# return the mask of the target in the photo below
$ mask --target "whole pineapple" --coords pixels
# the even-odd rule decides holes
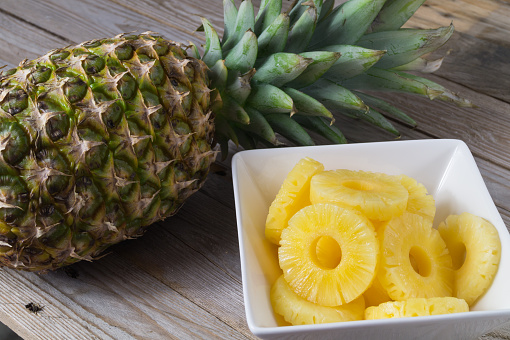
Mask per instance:
[[[150,32],[91,41],[52,51],[34,60],[21,62],[19,66],[0,74],[0,262],[7,267],[35,271],[54,269],[83,259],[92,260],[109,246],[127,238],[139,236],[151,223],[175,214],[185,199],[201,187],[217,152],[212,147],[218,142],[225,153],[230,139],[246,148],[281,144],[280,136],[295,144],[309,145],[314,143],[307,131],[314,131],[336,143],[346,142],[344,136],[332,123],[332,111],[371,122],[393,133],[399,134],[379,110],[410,124],[416,123],[404,113],[364,91],[401,91],[454,102],[460,105],[471,105],[439,85],[405,71],[429,71],[431,63],[420,57],[442,45],[452,35],[453,27],[430,30],[399,29],[424,1],[380,0],[351,0],[335,8],[332,0],[297,1],[288,12],[282,12],[282,0],[263,0],[256,15],[251,1],[243,1],[237,9],[232,0],[224,0],[225,27],[222,41],[206,18],[202,20],[207,41],[202,56],[194,45],[186,46],[162,38]]]

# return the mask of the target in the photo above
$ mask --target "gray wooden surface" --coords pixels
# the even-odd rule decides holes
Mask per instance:
[[[192,339],[253,339],[245,320],[230,165],[229,159],[215,163],[204,188],[190,198],[181,211],[174,217],[156,225],[141,239],[126,241],[112,248],[109,255],[94,263],[80,263],[71,267],[74,274],[61,270],[43,275],[0,269],[0,320],[25,339]],[[465,141],[474,154],[485,181],[506,225],[510,226],[510,23],[510,2],[506,0],[428,0],[407,26],[426,28],[454,24],[457,30],[448,44],[440,50],[449,53],[441,69],[428,77],[472,100],[479,107],[468,109],[406,95],[385,94],[385,98],[413,116],[420,124],[414,129],[395,123],[402,134],[402,139],[455,138]],[[26,58],[35,58],[51,49],[91,39],[112,36],[122,32],[153,30],[175,41],[203,43],[202,34],[193,32],[200,24],[200,16],[208,17],[219,32],[223,31],[221,0],[125,0],[49,0],[45,1],[0,0],[0,65],[14,66]],[[360,122],[337,117],[337,121],[351,143],[395,139],[392,135]],[[482,337],[486,339],[510,339],[510,327],[504,327]],[[45,307],[38,315],[28,312],[25,306],[30,301]]]

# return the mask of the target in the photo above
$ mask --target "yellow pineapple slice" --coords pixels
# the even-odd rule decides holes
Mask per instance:
[[[290,287],[282,275],[276,281],[271,288],[270,297],[273,308],[276,313],[282,316],[285,320],[293,325],[314,324],[318,324],[349,321],[362,320],[364,316],[365,306],[363,297],[361,296],[349,303],[344,305],[331,307],[323,306],[307,301],[296,294]]]
[[[328,203],[321,203],[305,207],[295,214],[289,221],[289,226],[282,231],[278,254],[280,266],[288,283],[297,294],[308,301],[326,306],[336,306],[351,302],[360,296],[371,284],[374,278],[378,259],[378,244],[373,227],[368,219],[356,211]]]
[[[392,301],[385,289],[380,282],[380,281],[376,276],[373,283],[363,294],[365,301],[366,307],[373,306],[377,306],[385,302]]]
[[[469,307],[465,300],[452,297],[435,297],[433,298],[411,298],[405,301],[394,301],[382,303],[378,306],[371,306],[365,309],[365,319],[367,320],[393,318],[410,317],[436,315],[465,312],[469,312]]]
[[[405,175],[401,175],[401,184],[408,190],[409,194],[406,211],[420,215],[433,221],[436,212],[435,201],[432,195],[429,195],[427,190],[425,186],[415,180],[415,179]]]
[[[340,203],[354,208],[362,212],[368,218],[372,220],[381,221],[389,220],[394,216],[400,215],[406,208],[409,194],[405,187],[401,184],[399,178],[381,173],[368,172],[364,171],[354,171],[343,169],[338,170],[324,171],[314,176],[311,181],[310,188],[310,199],[312,204],[324,202],[331,202]]]
[[[310,188],[310,181],[312,176],[324,170],[324,164],[307,157],[300,160],[289,173],[285,179],[276,197],[270,206],[267,218],[266,217],[265,234],[266,238],[271,242],[278,245],[280,239],[281,231],[287,227],[288,221],[298,210],[310,204],[309,194]]]
[[[489,288],[498,269],[501,253],[501,245],[498,232],[494,226],[489,222],[482,218],[469,213],[463,213],[460,215],[450,215],[446,220],[439,225],[438,229],[451,255],[455,274],[453,295],[459,298],[465,299],[470,306]]]
[[[394,218],[380,228],[378,234],[381,252],[380,266],[377,276],[383,286],[392,300],[405,300],[410,298],[421,297],[425,298],[436,297],[452,296],[453,284],[453,276],[452,261],[445,244],[438,231],[432,227],[432,221],[416,214],[405,212],[401,216]]]

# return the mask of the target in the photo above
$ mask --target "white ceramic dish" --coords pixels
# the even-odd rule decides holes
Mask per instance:
[[[248,326],[255,335],[264,339],[308,339],[464,339],[475,338],[486,333],[510,320],[510,235],[486,187],[470,151],[463,141],[453,140],[416,140],[408,141],[268,149],[238,152],[233,158],[232,165],[245,305]],[[437,209],[435,226],[450,214],[459,214],[465,211],[481,216],[492,222],[498,230],[502,244],[501,260],[499,270],[489,291],[475,304],[470,312],[435,316],[380,320],[368,320],[318,325],[290,326],[278,326],[269,298],[270,286],[281,273],[278,264],[276,247],[264,239],[265,220],[269,207],[286,175],[300,159],[309,156],[323,163],[326,169],[342,168],[408,175],[423,183],[436,200]]]

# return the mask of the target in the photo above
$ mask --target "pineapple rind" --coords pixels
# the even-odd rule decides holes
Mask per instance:
[[[273,308],[276,313],[284,317],[286,321],[294,325],[317,324],[362,320],[364,315],[365,305],[363,297],[361,296],[349,303],[339,306],[332,307],[324,306],[310,302],[302,298],[293,291],[282,275],[276,280],[271,289],[270,297]]]
[[[459,268],[454,267],[455,274],[453,295],[466,300],[469,306],[472,306],[477,300],[490,286],[497,272],[501,255],[501,245],[498,233],[495,227],[488,221],[482,218],[466,212],[459,215],[449,215],[445,221],[440,223],[438,229],[448,248],[455,263],[462,266]],[[462,243],[465,248],[458,248]],[[461,250],[465,249],[465,253]]]
[[[181,45],[164,39],[149,32],[135,35],[122,35],[112,38],[91,41],[51,51],[35,60],[25,60],[15,69],[0,75],[0,109],[1,133],[0,175],[3,201],[0,210],[0,219],[9,226],[0,233],[0,262],[8,267],[32,271],[51,270],[83,259],[92,260],[112,244],[142,235],[148,225],[175,214],[186,198],[201,187],[217,152],[211,150],[214,128],[210,105],[207,66],[200,60],[189,57]]]
[[[283,183],[279,191],[271,205],[266,219],[265,232],[266,238],[271,242],[278,245],[280,241],[281,231],[287,227],[289,219],[298,211],[302,208],[310,204],[309,194],[310,188],[310,181],[314,174],[321,172],[324,168],[323,164],[308,157],[305,157],[298,162],[288,174]]]
[[[416,214],[405,212],[400,216],[392,219],[378,230],[381,253],[380,267],[377,276],[391,299],[400,301],[418,297],[426,298],[452,296],[453,286],[453,277],[452,260],[444,242],[437,230],[432,227],[432,222]],[[414,270],[410,258],[410,253],[413,246],[421,252],[429,266],[429,272],[423,276]]]
[[[378,260],[379,248],[374,229],[369,220],[353,210],[344,208],[334,204],[320,203],[305,207],[295,214],[289,221],[289,226],[282,232],[278,254],[280,266],[288,283],[297,294],[311,302],[327,306],[337,306],[351,301],[359,297],[371,284],[374,278]],[[337,242],[341,249],[341,262],[334,268],[326,268],[318,262],[315,255],[316,243],[323,235],[331,237]]]
[[[403,301],[392,301],[383,303],[378,306],[371,306],[366,308],[364,318],[367,320],[408,317],[425,316],[446,314],[466,312],[469,312],[469,307],[465,300],[453,297],[436,297],[432,298],[413,298]]]

